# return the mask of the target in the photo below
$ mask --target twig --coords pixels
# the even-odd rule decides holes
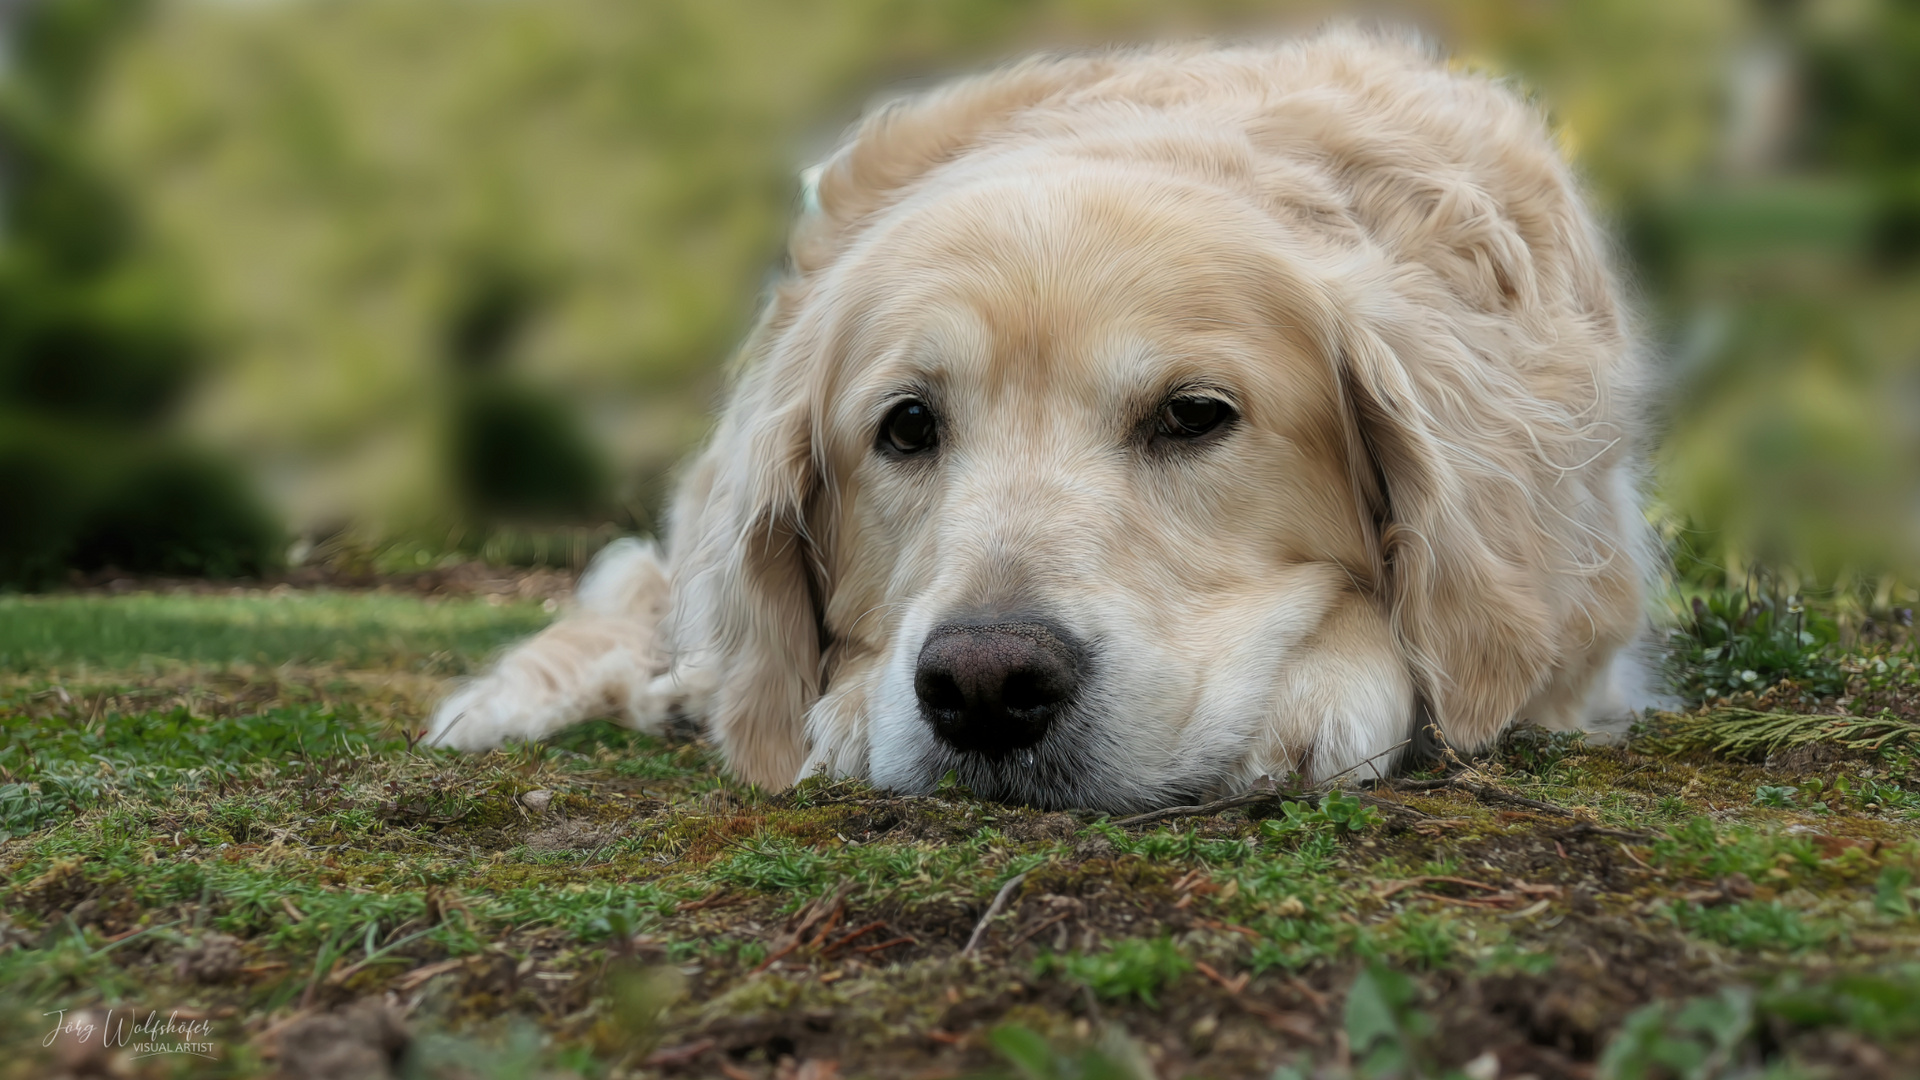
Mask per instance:
[[[794,951],[802,943],[798,938],[771,953],[759,964],[748,972],[749,976],[758,974],[765,971]]]
[[[1360,768],[1411,744],[1413,740],[1409,738],[1391,746],[1354,764],[1345,770],[1330,777],[1315,786],[1326,790],[1337,786],[1339,781],[1355,772]],[[1386,779],[1375,769],[1375,779]]]
[[[1275,788],[1251,790],[1203,804],[1169,807],[1116,820],[1109,823],[1117,827],[1127,827],[1153,823],[1178,817],[1207,816],[1243,806],[1275,799],[1287,794]]]
[[[456,969],[465,963],[465,957],[456,957],[416,968],[397,977],[392,983],[392,987],[402,993],[410,991],[436,976]]]
[[[1255,941],[1265,941],[1265,936],[1247,927],[1222,921],[1203,918],[1197,918],[1195,922],[1207,928],[1222,932],[1229,932],[1239,934]]]
[[[1504,909],[1512,906],[1512,901],[1499,899],[1498,896],[1508,894],[1496,894],[1495,898],[1479,899],[1460,897],[1451,897],[1436,893],[1411,893],[1408,899],[1436,901],[1461,906],[1488,909]]]
[[[877,921],[854,930],[826,946],[822,951],[821,955],[824,959],[841,949],[849,945],[855,940],[887,925],[885,921]]]
[[[898,945],[915,943],[916,939],[910,936],[901,936],[871,945],[858,947],[853,950],[858,953],[867,954],[878,952]]]
[[[1384,900],[1407,888],[1435,883],[1445,883],[1478,889],[1489,892],[1500,892],[1499,887],[1465,878],[1430,875],[1392,882],[1384,889],[1375,893],[1375,899]]]
[[[840,927],[845,913],[844,899],[840,899],[835,904],[825,919],[818,924],[818,929],[809,941],[811,945],[817,948],[823,944],[831,933]]]
[[[1009,944],[1009,950],[1013,949],[1033,938],[1040,932],[1051,926],[1056,925],[1076,913],[1070,910],[1061,912],[1040,922],[1017,935]]]
[[[1411,781],[1389,781],[1388,790],[1405,791],[1429,791],[1445,789],[1455,789],[1467,792],[1484,802],[1496,802],[1520,806],[1542,812],[1570,818],[1578,818],[1574,812],[1557,805],[1512,794],[1491,785],[1478,784],[1460,777],[1456,776],[1437,780]]]
[[[1314,988],[1298,976],[1289,974],[1284,977],[1291,987],[1311,1004],[1324,1019],[1330,1015],[1329,1000],[1327,996]]]
[[[1305,1017],[1275,1009],[1242,994],[1250,978],[1247,972],[1229,979],[1206,962],[1196,961],[1193,967],[1203,975],[1223,988],[1241,1009],[1268,1022],[1270,1026],[1310,1042],[1319,1042],[1323,1037]]]
[[[1011,895],[1027,878],[1029,872],[1023,872],[1008,880],[997,893],[986,912],[978,922],[967,944],[961,952],[962,956],[973,955],[984,937],[990,922],[1001,913]]]
[[[1391,800],[1381,799],[1376,797],[1358,793],[1350,793],[1352,797],[1365,805],[1376,807],[1417,819],[1424,820],[1434,820],[1434,816]]]
[[[1641,832],[1610,829],[1599,827],[1588,821],[1580,821],[1565,833],[1566,839],[1582,836],[1595,836],[1643,843],[1653,839],[1653,835]]]
[[[1489,785],[1478,785],[1468,781],[1458,781],[1459,785],[1484,801],[1506,803],[1569,818],[1577,818],[1576,814],[1567,808],[1546,802],[1514,795]]]
[[[1391,790],[1402,792],[1418,792],[1449,788],[1455,783],[1452,777],[1424,780],[1402,779],[1395,779],[1388,782]]]
[[[1250,978],[1248,974],[1244,973],[1231,979],[1226,977],[1210,965],[1203,961],[1194,961],[1194,967],[1200,974],[1224,988],[1231,994],[1239,994],[1246,986]]]
[[[690,1063],[714,1048],[718,1043],[710,1037],[675,1047],[656,1051],[643,1060],[642,1065],[648,1068],[657,1068],[682,1065]]]

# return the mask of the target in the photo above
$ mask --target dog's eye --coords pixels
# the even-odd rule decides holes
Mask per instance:
[[[1234,418],[1236,414],[1230,405],[1218,399],[1200,396],[1184,396],[1171,399],[1160,411],[1157,418],[1158,433],[1165,437],[1186,440],[1196,439],[1213,431]]]
[[[924,401],[909,399],[899,403],[888,414],[881,426],[879,442],[885,447],[904,455],[918,454],[937,445],[938,428],[933,411]]]

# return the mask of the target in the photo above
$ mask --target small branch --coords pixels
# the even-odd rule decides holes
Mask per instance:
[[[883,921],[876,921],[859,928],[827,945],[821,953],[823,960],[839,950],[848,946],[854,941],[875,931],[886,927],[887,923]]]
[[[1472,792],[1475,796],[1483,801],[1504,803],[1571,818],[1577,817],[1573,811],[1555,804],[1514,795],[1489,785],[1480,785],[1467,781],[1458,781],[1459,786]]]
[[[1450,789],[1465,791],[1484,802],[1516,805],[1541,812],[1576,819],[1574,812],[1557,805],[1512,794],[1491,785],[1478,784],[1457,776],[1438,780],[1408,781],[1392,781],[1388,783],[1389,790],[1404,791],[1427,791]]]
[[[986,912],[979,921],[968,942],[961,952],[962,956],[973,955],[983,939],[991,921],[1001,913],[1014,890],[1022,884],[1028,875],[1025,871],[1008,880],[997,893]]]
[[[708,1038],[671,1048],[657,1051],[645,1058],[642,1063],[645,1068],[662,1068],[689,1064],[714,1048],[717,1044],[713,1038]]]
[[[1168,807],[1116,820],[1110,823],[1118,828],[1154,823],[1179,817],[1208,816],[1243,806],[1276,799],[1288,794],[1277,789],[1268,788],[1251,790],[1203,804],[1183,806]]]
[[[797,949],[801,943],[798,938],[769,953],[759,964],[749,971],[749,976],[756,975],[767,970]]]
[[[1375,899],[1384,900],[1407,888],[1427,885],[1433,883],[1447,883],[1496,893],[1500,891],[1499,887],[1476,881],[1457,877],[1429,875],[1392,882],[1374,894]]]
[[[1450,788],[1455,785],[1452,777],[1438,779],[1422,780],[1393,780],[1389,782],[1389,789],[1404,792],[1418,792]]]
[[[1595,836],[1642,843],[1655,839],[1652,834],[1640,832],[1609,829],[1600,827],[1588,821],[1580,821],[1564,834],[1568,839],[1583,836]]]
[[[1348,793],[1364,805],[1380,808],[1412,818],[1424,820],[1431,820],[1434,816],[1393,801],[1357,793]]]
[[[1017,935],[1009,945],[1009,950],[1014,949],[1036,936],[1040,932],[1065,920],[1076,913],[1070,910],[1062,912],[1044,920]]]
[[[1154,823],[1181,817],[1208,816],[1244,806],[1280,799],[1295,799],[1313,804],[1325,793],[1338,787],[1341,780],[1372,762],[1406,747],[1412,740],[1405,740],[1366,758],[1338,774],[1307,789],[1295,792],[1281,789],[1266,777],[1252,789],[1203,804],[1163,808],[1112,821],[1112,825],[1123,828]],[[1430,817],[1418,811],[1384,800],[1356,794],[1362,802],[1419,818]]]
[[[1412,744],[1413,739],[1409,738],[1393,745],[1356,763],[1345,770],[1326,779],[1316,786],[1321,789],[1327,789],[1337,786],[1342,779],[1356,772],[1362,767]],[[1376,767],[1375,771],[1375,780],[1384,780],[1385,778]]]

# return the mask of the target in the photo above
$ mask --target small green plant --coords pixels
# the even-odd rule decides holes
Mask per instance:
[[[1586,733],[1579,731],[1551,731],[1529,723],[1523,723],[1510,730],[1503,739],[1500,749],[1501,758],[1506,764],[1532,774],[1541,775],[1568,756],[1579,752],[1585,745]]]
[[[1839,636],[1834,621],[1807,608],[1799,597],[1781,598],[1749,588],[1738,590],[1716,590],[1692,599],[1692,623],[1679,635],[1681,647],[1677,651],[1679,689],[1691,700],[1705,700],[1742,691],[1761,691],[1784,678],[1791,678],[1816,694],[1836,694],[1845,689],[1846,674],[1828,653]]]
[[[1857,784],[1849,784],[1842,789],[1853,807],[1868,811],[1911,811],[1920,810],[1920,793],[1909,790],[1900,785],[1873,778],[1862,777]]]
[[[1776,900],[1752,900],[1711,907],[1684,901],[1674,901],[1671,910],[1676,923],[1690,932],[1713,941],[1741,949],[1780,952],[1799,952],[1830,942],[1835,935],[1833,928],[1820,921],[1808,922],[1800,913]]]
[[[1796,804],[1797,789],[1791,786],[1781,786],[1761,785],[1756,790],[1753,802],[1757,805],[1778,808],[1793,808]]]
[[[1847,973],[1827,982],[1804,987],[1791,979],[1761,997],[1761,1009],[1768,1016],[1800,1028],[1843,1027],[1888,1045],[1920,1036],[1920,967],[1910,965],[1891,973]]]
[[[1726,987],[1716,996],[1692,999],[1676,1010],[1674,1002],[1656,1002],[1633,1012],[1601,1056],[1597,1075],[1603,1080],[1715,1080],[1746,1051],[1750,1057],[1752,1049],[1745,1045],[1756,1024],[1753,993],[1744,987]]]
[[[1371,964],[1360,973],[1349,992],[1344,1011],[1344,1026],[1353,1058],[1355,1075],[1366,1080],[1410,1080],[1431,1075],[1431,1063],[1424,1045],[1434,1029],[1434,1021],[1418,1008],[1418,988],[1410,977],[1379,964]]]
[[[1791,976],[1758,996],[1749,988],[1729,985],[1716,994],[1679,1001],[1657,1001],[1631,1013],[1600,1057],[1598,1080],[1719,1080],[1724,1077],[1796,1076],[1784,1062],[1769,1060],[1764,1046],[1796,1030],[1843,1028],[1885,1045],[1898,1045],[1920,1035],[1920,970],[1910,966],[1892,973],[1851,973],[1808,986]]]
[[[1715,881],[1737,872],[1757,881],[1779,868],[1793,877],[1819,867],[1818,853],[1803,836],[1736,825],[1722,827],[1703,815],[1668,829],[1667,834],[1651,843],[1653,864],[1684,877]]]
[[[1135,997],[1149,1006],[1157,1007],[1156,994],[1163,986],[1192,970],[1193,966],[1166,936],[1153,939],[1129,939],[1118,942],[1105,952],[1092,954],[1043,954],[1034,962],[1036,976],[1058,972],[1087,986],[1099,997],[1113,999]]]
[[[1143,1057],[1138,1048],[1120,1029],[1108,1027],[1096,1045],[1071,1049],[1056,1048],[1041,1035],[1022,1025],[1006,1024],[991,1030],[988,1042],[1012,1066],[1021,1080],[1148,1080],[1157,1075]]]
[[[1905,867],[1891,865],[1884,867],[1875,884],[1875,909],[1881,914],[1896,918],[1910,918],[1914,912],[1912,896],[1913,873]]]
[[[1287,800],[1281,806],[1283,817],[1261,823],[1262,832],[1273,838],[1283,838],[1344,830],[1357,832],[1379,824],[1382,819],[1378,812],[1355,797],[1334,789],[1326,794],[1316,803]]]

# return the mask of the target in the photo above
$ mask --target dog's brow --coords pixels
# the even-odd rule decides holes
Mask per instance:
[[[867,396],[867,404],[862,416],[871,424],[879,423],[893,407],[904,401],[916,399],[925,401],[939,413],[943,393],[939,380],[906,379],[886,382]]]

